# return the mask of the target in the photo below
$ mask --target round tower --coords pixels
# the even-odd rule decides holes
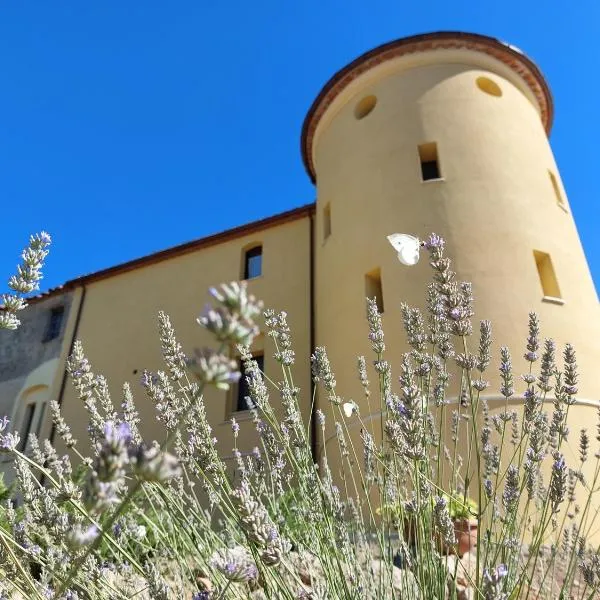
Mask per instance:
[[[552,99],[548,86],[536,65],[515,47],[486,36],[455,32],[439,32],[400,39],[370,50],[336,73],[324,86],[308,112],[302,131],[302,151],[306,170],[317,186],[316,231],[316,344],[326,346],[335,373],[339,394],[362,404],[356,369],[356,354],[369,352],[365,319],[365,296],[381,296],[388,359],[397,377],[400,355],[406,348],[399,303],[423,307],[431,272],[425,258],[415,267],[402,267],[385,237],[397,231],[424,238],[432,231],[444,236],[459,279],[473,282],[476,315],[472,349],[477,350],[477,319],[490,319],[494,327],[494,365],[497,369],[499,344],[510,347],[516,374],[522,373],[529,311],[539,313],[543,336],[556,340],[558,360],[566,341],[575,345],[581,374],[580,403],[570,414],[574,428],[583,423],[593,429],[600,391],[600,381],[596,376],[600,334],[599,302],[548,139],[553,117]],[[492,407],[500,385],[494,372],[487,393]]]

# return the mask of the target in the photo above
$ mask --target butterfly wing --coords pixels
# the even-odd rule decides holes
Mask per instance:
[[[399,261],[403,264],[409,266],[415,265],[419,259],[419,254],[420,244],[418,238],[407,234],[394,233],[386,237],[397,252]]]

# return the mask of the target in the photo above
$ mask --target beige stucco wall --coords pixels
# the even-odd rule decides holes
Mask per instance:
[[[401,300],[422,307],[431,271],[425,259],[413,268],[400,265],[385,236],[400,231],[423,237],[433,231],[444,236],[459,279],[474,282],[477,318],[491,319],[494,325],[494,355],[497,360],[499,344],[510,346],[517,374],[523,370],[528,311],[536,311],[542,320],[542,335],[556,339],[560,351],[567,340],[576,346],[581,372],[580,396],[594,401],[600,399],[600,383],[594,373],[600,355],[597,341],[600,337],[600,313],[598,300],[571,213],[558,206],[548,170],[560,177],[535,101],[520,77],[492,58],[467,50],[436,50],[389,61],[358,77],[331,103],[317,127],[312,150],[317,182],[316,315],[316,342],[327,346],[341,394],[361,401],[355,366],[357,353],[370,353],[365,320],[364,275],[375,268],[381,268],[388,351],[396,379],[401,351],[406,350],[399,308]],[[550,253],[565,304],[559,305],[544,302],[532,250]],[[424,142],[437,142],[443,181],[422,182],[417,147]],[[379,99],[373,111],[360,121],[353,116],[356,103],[371,93]],[[571,410],[573,430],[582,423],[592,428],[594,406]],[[500,86],[504,95],[496,98],[481,91],[474,82],[478,76],[487,76]],[[323,242],[323,209],[330,203],[332,235]],[[491,393],[498,391],[498,377],[493,373]]]
[[[445,236],[458,278],[474,282],[477,317],[491,319],[494,325],[494,356],[497,362],[499,345],[510,346],[517,375],[525,368],[523,355],[529,310],[540,313],[543,336],[554,337],[560,351],[567,340],[576,346],[581,372],[580,397],[589,401],[570,410],[571,426],[575,434],[580,426],[594,428],[600,384],[594,373],[599,356],[600,316],[598,300],[534,96],[516,73],[489,56],[466,50],[436,50],[387,61],[356,78],[339,94],[321,118],[314,137],[313,156],[317,179],[317,198],[315,245],[316,293],[316,344],[326,346],[336,375],[339,393],[360,403],[363,416],[367,415],[356,373],[356,355],[365,354],[371,360],[365,317],[365,274],[380,268],[383,285],[387,355],[396,381],[402,351],[406,351],[399,302],[422,306],[431,273],[426,260],[411,268],[400,265],[385,236],[399,231],[424,237],[433,231]],[[287,310],[296,355],[295,384],[300,387],[305,417],[310,408],[310,219],[306,216],[176,256],[88,282],[75,290],[55,373],[36,384],[48,386],[48,398],[60,398],[64,361],[76,329],[95,372],[107,376],[115,405],[120,406],[122,382],[130,381],[143,419],[142,434],[148,439],[163,439],[165,433],[154,417],[153,408],[138,383],[144,370],[162,369],[156,314],[164,309],[171,317],[185,352],[214,343],[195,321],[208,297],[205,290],[211,285],[240,278],[243,250],[257,243],[263,244],[263,275],[249,282],[250,291],[272,308]],[[230,418],[232,398],[210,389],[206,397],[208,415],[225,457],[231,454]],[[565,304],[561,305],[544,301],[532,251],[550,253]],[[87,416],[68,381],[62,396],[63,412],[85,450]],[[437,142],[442,181],[422,182],[417,147],[425,142]],[[235,415],[242,425],[237,447],[248,452],[257,443],[256,435],[247,413]],[[266,376],[277,382],[281,379],[267,339],[260,337],[254,348],[265,351]],[[373,93],[378,103],[368,116],[358,121],[353,113],[357,102]],[[478,76],[487,76],[502,88],[502,97],[487,95],[474,84]],[[559,207],[548,171],[555,173],[566,205]],[[324,240],[323,209],[330,206],[331,235]],[[496,394],[499,381],[494,371],[488,394]],[[501,402],[490,401],[492,412],[502,409]]]
[[[195,322],[209,298],[207,291],[209,286],[240,279],[243,249],[259,243],[263,246],[262,276],[249,281],[249,291],[265,302],[265,307],[287,311],[295,348],[299,357],[308,357],[310,341],[310,218],[305,217],[226,241],[91,283],[87,287],[77,336],[83,343],[85,351],[95,373],[107,376],[114,404],[120,407],[122,382],[130,382],[142,417],[142,433],[147,440],[164,440],[165,431],[156,420],[153,407],[139,384],[144,369],[155,371],[165,368],[161,358],[157,321],[157,313],[162,309],[170,316],[184,350],[189,354],[195,347],[216,346],[211,337]],[[207,414],[221,443],[219,449],[223,456],[230,455],[233,445],[230,429],[231,399],[225,393],[210,389],[206,395]],[[79,439],[86,439],[87,416],[69,381],[63,399],[63,411]],[[235,415],[242,424],[237,446],[243,451],[250,451],[257,443],[257,435],[246,411]],[[295,371],[295,382],[302,390],[302,399],[307,414],[310,406],[310,372],[308,360],[298,361]],[[275,383],[282,380],[269,340],[262,337],[255,343],[256,350],[265,349],[265,371]],[[277,391],[272,391],[274,404],[279,405]]]

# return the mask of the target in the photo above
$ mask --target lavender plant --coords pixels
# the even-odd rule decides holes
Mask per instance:
[[[47,233],[43,232],[30,236],[29,244],[22,252],[22,262],[17,267],[17,272],[9,278],[8,285],[12,292],[2,294],[2,305],[0,309],[0,329],[16,330],[21,323],[16,314],[27,306],[24,296],[39,289],[39,282],[42,277],[42,268],[52,239]]]
[[[49,442],[31,437],[24,454],[6,418],[0,422],[0,450],[13,458],[17,484],[13,500],[3,501],[0,525],[0,598],[72,599],[181,598],[216,600],[227,598],[311,599],[478,598],[489,600],[524,598],[595,598],[600,590],[600,553],[590,544],[596,528],[600,467],[599,436],[580,431],[578,462],[568,465],[568,409],[576,403],[578,373],[574,349],[567,344],[559,367],[555,343],[541,340],[538,316],[530,314],[525,356],[528,371],[517,378],[508,348],[500,348],[498,369],[503,407],[492,412],[485,397],[492,360],[492,326],[487,320],[479,324],[479,339],[473,344],[473,298],[470,284],[457,282],[441,238],[432,234],[424,244],[434,274],[425,296],[426,313],[403,304],[402,315],[409,349],[397,366],[388,363],[382,322],[374,299],[367,299],[366,311],[373,359],[358,358],[358,378],[366,400],[360,403],[342,398],[325,348],[316,348],[311,358],[312,374],[321,407],[309,416],[302,413],[292,371],[296,360],[286,314],[267,310],[238,282],[211,289],[212,303],[197,320],[215,338],[215,348],[185,353],[166,314],[159,314],[159,331],[165,370],[143,375],[142,387],[167,433],[163,442],[143,442],[132,390],[126,385],[119,405],[110,396],[105,378],[94,373],[80,343],[76,343],[67,370],[89,417],[90,457],[82,453],[56,403],[52,407],[55,430],[71,453],[62,457]],[[233,470],[220,455],[203,400],[208,386],[225,391],[241,377],[227,351],[236,344],[241,354],[258,445],[249,456],[237,450],[238,423],[230,422],[235,464]],[[267,380],[249,351],[262,314],[281,373],[279,382]],[[457,520],[472,520],[478,533],[474,550],[460,558]],[[329,423],[340,462],[331,461],[332,446],[324,445],[317,461],[312,451],[311,418],[323,439]],[[522,410],[513,408],[521,384]]]

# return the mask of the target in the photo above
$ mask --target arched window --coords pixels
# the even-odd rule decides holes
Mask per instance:
[[[262,248],[261,244],[245,250],[244,259],[243,279],[247,280],[258,277],[262,275]]]
[[[44,385],[37,385],[25,390],[20,397],[12,423],[12,431],[19,434],[20,439],[17,449],[22,452],[27,450],[28,439],[30,434],[34,434],[39,436],[45,415],[49,387]]]

